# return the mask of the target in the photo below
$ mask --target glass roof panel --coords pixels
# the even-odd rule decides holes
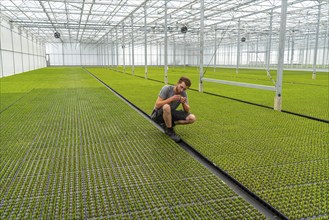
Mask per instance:
[[[108,36],[117,34],[120,40],[124,34],[126,43],[131,41],[132,31],[133,24],[135,42],[144,43],[145,19],[146,15],[146,29],[148,36],[148,41],[159,40],[164,37],[165,18],[164,13],[165,0],[63,0],[55,0],[51,1],[39,0],[0,0],[0,16],[15,25],[29,31],[45,42],[55,42],[98,43],[107,40]],[[237,36],[238,20],[240,20],[241,33],[254,33],[259,35],[266,34],[269,29],[271,13],[273,13],[273,28],[274,36],[278,33],[280,25],[281,0],[204,0],[204,22],[206,39],[214,40],[215,31],[226,32],[224,40],[228,41]],[[183,40],[182,36],[185,36],[185,41],[197,42],[200,28],[200,0],[167,0],[167,15],[168,35],[169,39],[175,36],[175,41]],[[328,0],[288,0],[287,31],[293,30],[302,33],[315,33],[319,5],[321,5],[320,18],[320,34],[328,34],[328,19],[329,15]],[[181,33],[181,27],[187,26],[188,30],[185,35]],[[57,39],[53,36],[56,31],[61,33],[61,38]]]

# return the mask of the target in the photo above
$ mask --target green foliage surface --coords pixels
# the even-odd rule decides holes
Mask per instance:
[[[143,219],[154,218],[179,219],[183,218],[194,219],[208,219],[212,218],[225,219],[264,219],[263,215],[239,196],[218,178],[200,164],[147,120],[81,68],[46,68],[1,79],[1,103],[4,99],[0,116],[0,169],[0,219]],[[134,96],[134,102],[151,109],[160,85],[143,79],[127,76],[121,79],[121,75],[100,72],[101,76],[126,95]],[[110,74],[114,78],[106,78]]]
[[[282,97],[282,108],[283,110],[327,120],[329,120],[329,72],[317,72],[315,81],[312,78],[312,73],[308,71],[290,71],[286,70],[283,74]],[[203,82],[204,92],[212,93],[231,98],[237,99],[271,107],[273,109],[274,103],[275,92],[235,86],[220,84],[209,82]],[[264,69],[240,69],[236,75],[236,69],[204,67],[204,77],[208,78],[239,82],[264,85],[274,86],[276,78],[276,71],[271,69],[269,78]],[[180,76],[185,75],[189,76],[193,82],[191,88],[198,90],[200,74],[198,67],[168,67],[168,82],[174,85]],[[158,80],[164,82],[164,68],[159,66],[152,66],[147,68],[148,78]],[[145,77],[145,67],[135,67],[134,75]],[[125,72],[131,74],[133,69],[127,67]],[[113,70],[124,72],[123,66]]]
[[[177,126],[176,130],[181,137],[218,166],[223,169],[255,193],[291,219],[328,218],[329,209],[328,198],[329,184],[329,123],[322,122],[261,107],[235,101],[229,99],[189,90],[188,95],[192,113],[196,114],[197,120],[196,124],[185,126]],[[137,77],[103,68],[90,68],[89,70],[136,105],[146,112],[151,112],[158,93],[163,85],[162,83]],[[174,83],[177,79],[172,78],[170,82]],[[194,89],[197,84],[193,82]],[[191,75],[192,80],[196,79]]]

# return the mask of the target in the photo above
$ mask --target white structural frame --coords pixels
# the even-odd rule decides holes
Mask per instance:
[[[245,83],[241,82],[231,81],[215,79],[207,78],[202,78],[202,81],[205,82],[210,82],[222,84],[229,85],[244,87],[252,88],[257,89],[273,91],[276,91],[276,87],[275,86],[271,86],[256,84]]]

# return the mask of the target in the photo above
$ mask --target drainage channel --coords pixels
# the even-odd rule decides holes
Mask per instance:
[[[273,207],[264,200],[259,197],[238,181],[207,158],[189,144],[183,140],[176,144],[179,145],[204,166],[218,177],[231,188],[231,189],[248,202],[255,208],[263,214],[269,219],[289,219],[285,215]],[[163,132],[163,129],[157,124],[151,120],[149,115],[142,110],[124,97],[119,93],[112,88],[103,81],[83,67],[83,69],[101,83],[111,91],[132,108],[135,110],[145,118],[154,124],[157,128]]]

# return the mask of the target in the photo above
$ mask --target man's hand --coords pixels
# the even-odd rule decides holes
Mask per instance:
[[[173,101],[177,101],[181,99],[181,95],[175,95],[171,97],[172,102]]]
[[[186,97],[181,96],[180,101],[180,103],[185,103],[186,101]]]

